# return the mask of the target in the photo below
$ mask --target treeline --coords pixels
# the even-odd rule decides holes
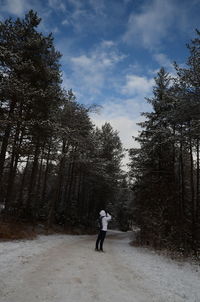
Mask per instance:
[[[124,178],[120,166],[123,155],[123,149],[117,132],[113,130],[110,124],[106,123],[101,129],[95,128],[88,115],[91,109],[79,104],[71,90],[66,91],[61,88],[61,73],[59,60],[61,55],[54,47],[54,43],[52,35],[45,36],[36,29],[42,20],[31,10],[23,19],[8,19],[0,23],[0,197],[1,213],[5,216],[12,216],[34,222],[43,221],[49,225],[56,223],[66,227],[70,226],[91,227],[99,210],[106,207],[112,209]]]
[[[189,56],[186,64],[184,68],[179,67],[175,62],[176,77],[171,77],[162,67],[158,73],[153,90],[153,97],[147,100],[152,106],[152,112],[142,114],[146,117],[145,122],[139,123],[142,129],[139,135],[136,139],[140,144],[140,148],[134,148],[130,150],[131,165],[130,163],[131,175],[134,181],[133,189],[135,198],[133,204],[133,212],[137,225],[141,228],[140,239],[141,243],[148,244],[158,248],[168,248],[180,251],[184,253],[188,253],[192,251],[197,254],[200,252],[200,190],[199,159],[200,137],[200,33],[199,30],[195,39],[187,46],[189,50]]]

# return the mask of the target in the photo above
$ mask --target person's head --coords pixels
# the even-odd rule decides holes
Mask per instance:
[[[106,214],[105,210],[101,210],[99,214],[101,215],[99,216],[106,216]]]

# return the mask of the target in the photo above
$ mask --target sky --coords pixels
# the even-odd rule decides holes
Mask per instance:
[[[161,67],[165,67],[169,73],[174,74],[173,62],[176,61],[180,66],[184,65],[189,54],[186,46],[195,36],[195,29],[200,29],[200,0],[63,0],[0,0],[0,20],[4,21],[8,16],[14,18],[18,17],[22,18],[31,9],[37,12],[42,21],[38,29],[46,35],[52,32],[56,49],[63,55],[60,61],[63,81],[62,85],[67,89],[72,89],[77,97],[77,101],[88,106],[95,104],[101,106],[98,114],[93,112],[91,116],[93,123],[99,127],[106,122],[110,123],[114,129],[118,131],[122,142],[125,148],[136,147],[133,136],[137,136],[140,127],[136,124],[142,120],[141,113],[151,110],[150,106],[144,98],[151,97],[154,83],[154,78]],[[125,166],[128,160],[127,155],[124,161]]]

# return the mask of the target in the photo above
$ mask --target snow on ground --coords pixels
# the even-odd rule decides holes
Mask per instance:
[[[94,251],[95,236],[81,236],[59,235],[39,236],[36,240],[26,241],[0,242],[0,302],[91,302],[95,301],[110,302],[179,302],[185,301],[190,302],[200,302],[200,267],[196,264],[191,264],[187,262],[177,262],[156,254],[154,252],[144,248],[133,247],[129,245],[129,237],[130,233],[123,233],[116,231],[109,231],[105,243],[105,247],[106,253],[99,253]]]

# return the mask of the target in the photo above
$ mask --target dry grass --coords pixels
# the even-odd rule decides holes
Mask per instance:
[[[36,238],[37,235],[33,227],[24,223],[21,223],[13,221],[1,221],[0,224],[0,240],[2,241],[6,241],[24,239],[32,239]]]
[[[0,216],[0,241],[9,241],[14,240],[33,239],[37,237],[37,235],[44,235],[59,234],[82,235],[92,235],[97,233],[98,232],[88,228],[74,227],[66,227],[55,225],[51,225],[53,226],[49,227],[44,223],[38,223],[33,225],[29,223],[24,222],[20,222],[19,219],[15,219],[14,217],[6,217]]]

